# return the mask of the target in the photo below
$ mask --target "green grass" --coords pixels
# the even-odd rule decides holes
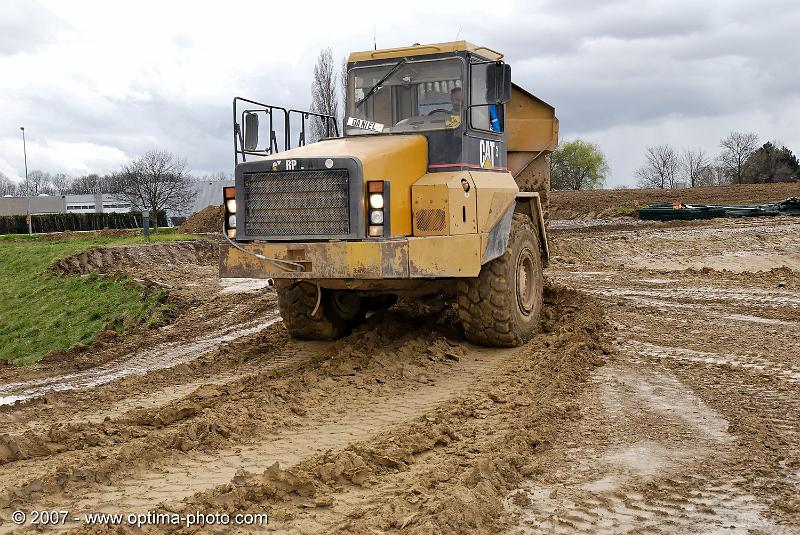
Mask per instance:
[[[639,207],[635,205],[631,204],[624,203],[622,204],[616,205],[613,209],[616,215],[623,216],[631,216],[635,215]]]
[[[160,290],[146,293],[124,280],[93,276],[75,277],[59,277],[48,273],[47,268],[52,261],[97,246],[147,243],[142,236],[118,237],[103,237],[93,233],[69,234],[69,239],[54,241],[43,241],[38,236],[16,235],[0,236],[0,358],[19,365],[37,362],[49,352],[69,348],[77,344],[90,344],[98,332],[110,326],[119,332],[135,327],[162,323],[170,305],[163,303],[164,294]],[[176,234],[169,229],[152,235],[147,242],[186,239],[190,236]]]

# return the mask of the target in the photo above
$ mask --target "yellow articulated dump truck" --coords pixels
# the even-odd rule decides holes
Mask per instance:
[[[497,51],[463,41],[352,53],[348,60],[345,116],[340,126],[337,118],[273,106],[237,97],[234,101],[235,188],[225,188],[225,234],[229,241],[221,246],[220,269],[222,277],[274,278],[280,311],[290,335],[303,339],[334,339],[348,333],[369,311],[390,306],[397,297],[445,293],[456,295],[458,312],[466,337],[479,345],[516,347],[532,337],[538,330],[543,288],[542,270],[548,260],[545,214],[550,171],[545,156],[557,146],[558,126],[554,108],[511,82],[511,68]],[[306,134],[312,126],[328,137],[306,145]]]

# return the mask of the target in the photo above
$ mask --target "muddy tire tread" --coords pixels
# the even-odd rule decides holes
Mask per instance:
[[[282,285],[277,287],[279,309],[285,326],[292,337],[304,340],[333,340],[340,337],[344,334],[344,329],[327,318],[324,313],[322,303],[315,317],[311,316],[317,303],[317,287],[311,284],[303,283],[296,283],[292,284]]]
[[[459,280],[457,304],[458,312],[466,338],[470,341],[480,345],[498,347],[515,347],[523,344],[533,336],[538,328],[531,331],[525,328],[515,321],[512,307],[517,306],[510,301],[515,298],[515,280],[509,276],[512,272],[511,264],[515,261],[512,250],[515,235],[529,232],[535,245],[539,245],[538,235],[534,223],[525,214],[514,214],[512,222],[511,233],[505,253],[484,265],[478,277]]]

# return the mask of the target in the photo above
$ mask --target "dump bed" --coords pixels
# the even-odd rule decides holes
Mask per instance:
[[[505,127],[509,169],[521,190],[539,192],[546,208],[550,182],[549,165],[545,156],[557,148],[559,123],[555,115],[555,108],[516,85],[512,85],[512,100],[506,105],[506,123]]]

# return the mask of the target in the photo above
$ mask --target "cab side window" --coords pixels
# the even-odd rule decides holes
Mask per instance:
[[[487,101],[487,96],[489,88],[489,82],[487,74],[490,64],[485,63],[481,64],[474,64],[471,66],[470,95],[471,99],[470,118],[470,124],[473,129],[499,133],[503,131],[503,105],[494,104]]]

